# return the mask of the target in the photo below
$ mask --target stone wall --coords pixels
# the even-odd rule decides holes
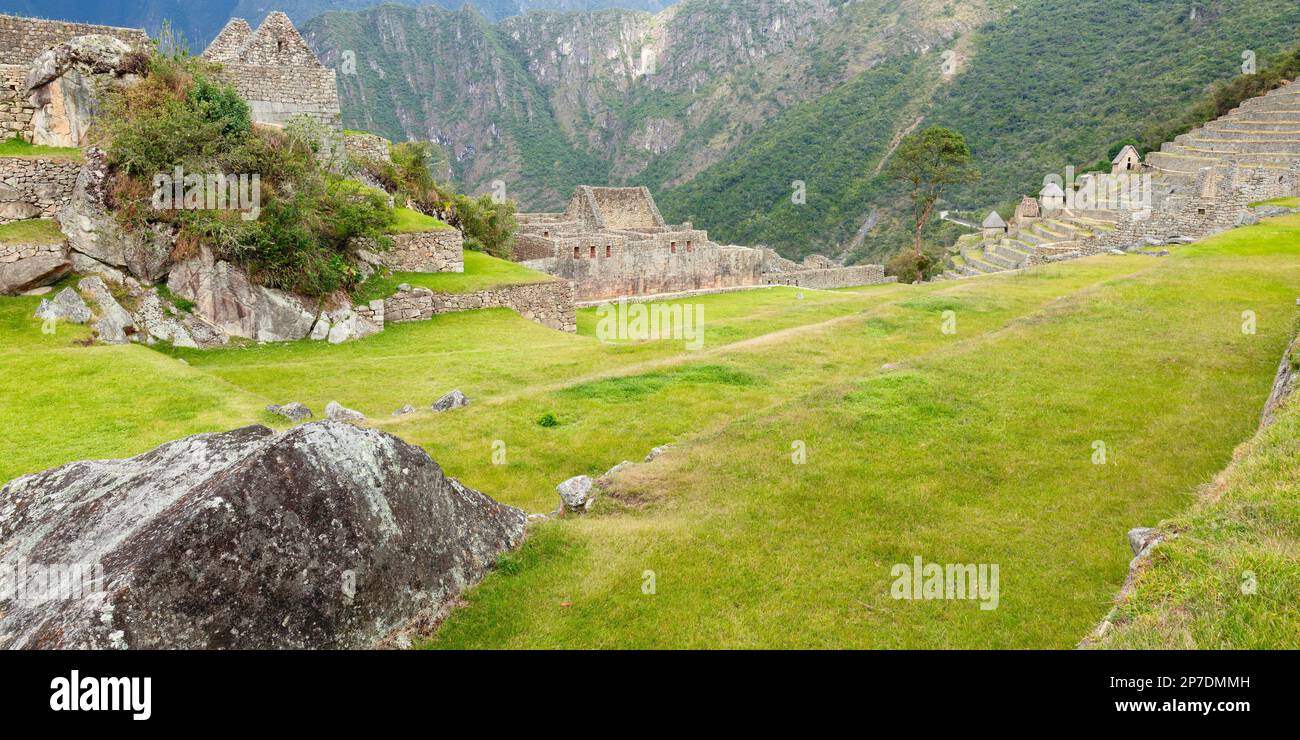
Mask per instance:
[[[831,289],[894,282],[896,278],[886,278],[882,265],[860,265],[862,266],[841,267],[826,269],[813,269],[784,273],[769,273],[763,277],[767,285],[781,285],[814,289]]]
[[[389,140],[373,134],[365,133],[347,132],[344,139],[345,149],[348,156],[358,160],[377,162],[391,162],[390,147]]]
[[[379,253],[382,264],[393,271],[419,273],[464,272],[463,237],[458,229],[448,227],[431,231],[392,235],[393,245],[389,250]]]
[[[29,139],[31,122],[36,110],[26,94],[26,77],[28,69],[26,65],[0,64],[0,139],[8,139],[18,135],[25,139]]]
[[[652,235],[636,235],[641,241],[631,242],[616,233],[596,234],[556,240],[558,256],[524,263],[529,266],[577,284],[579,300],[592,300],[610,297],[677,292],[762,284],[763,250],[719,246],[707,240],[707,233],[693,230]]]
[[[576,333],[576,313],[573,285],[563,280],[543,283],[499,287],[463,294],[436,293],[424,288],[406,289],[385,300],[381,310],[372,305],[353,309],[373,321],[378,319],[386,323],[399,323],[430,320],[435,315],[464,311],[495,308],[510,308],[525,318],[555,330]]]
[[[79,160],[51,158],[0,157],[0,224],[30,218],[53,218],[59,209],[69,202],[82,164]]]
[[[341,115],[335,71],[321,67],[298,67],[260,66],[224,62],[221,75],[248,102],[254,121],[282,126],[291,118],[298,115],[307,115],[334,129],[341,129]]]
[[[11,65],[28,65],[47,49],[76,37],[91,34],[109,35],[122,41],[138,51],[150,49],[150,41],[144,30],[4,15],[0,15],[0,64]]]

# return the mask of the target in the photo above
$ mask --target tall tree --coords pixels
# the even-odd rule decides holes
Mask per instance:
[[[922,233],[932,214],[938,201],[948,187],[977,180],[980,175],[973,162],[969,147],[961,134],[942,127],[932,127],[906,136],[896,150],[889,165],[890,176],[908,184],[915,218],[914,247],[918,266],[922,258]]]

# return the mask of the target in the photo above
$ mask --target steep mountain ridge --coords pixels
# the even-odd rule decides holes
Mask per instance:
[[[321,57],[334,60],[350,49],[357,56],[357,75],[342,78],[346,124],[397,138],[427,138],[431,132],[463,131],[434,138],[451,148],[457,176],[471,189],[484,190],[497,178],[506,181],[527,208],[554,208],[565,200],[578,172],[602,182],[646,184],[658,189],[680,185],[715,164],[787,107],[823,95],[865,71],[903,55],[930,51],[979,25],[994,13],[991,2],[966,3],[958,11],[938,0],[688,0],[655,15],[618,9],[591,13],[531,13],[496,23],[476,23],[471,35],[412,54],[413,41],[394,27],[421,29],[442,40],[448,27],[465,28],[464,12],[384,6],[355,14],[329,13],[306,24],[303,32]],[[489,117],[452,120],[465,109],[428,82],[465,63],[468,57],[485,69],[522,69],[525,79],[512,74],[494,86],[531,101],[540,93],[553,115],[549,122],[527,117],[524,131],[517,117],[500,116],[497,105],[477,109]],[[432,96],[433,104],[417,108],[411,101]],[[386,100],[399,112],[386,118]],[[547,187],[531,179],[541,175]]]

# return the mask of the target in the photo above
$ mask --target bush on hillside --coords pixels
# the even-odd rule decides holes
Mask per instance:
[[[253,125],[249,107],[230,86],[220,81],[213,64],[181,52],[155,52],[149,61],[147,74],[140,82],[106,96],[95,139],[106,149],[112,174],[112,195],[117,219],[128,229],[139,229],[158,222],[179,228],[178,258],[202,245],[210,247],[217,258],[239,264],[260,284],[314,297],[355,289],[359,277],[353,266],[356,238],[367,238],[379,250],[391,243],[384,233],[397,220],[385,194],[335,175],[328,167],[329,132],[311,119],[294,119],[281,130]],[[245,193],[256,200],[217,209],[211,201],[175,203],[166,190],[178,167],[185,176],[247,176]]]
[[[409,202],[418,211],[436,217],[460,230],[465,240],[465,248],[508,259],[513,251],[516,207],[512,201],[499,202],[486,195],[476,198],[454,192],[450,187],[437,183],[432,171],[434,146],[431,142],[404,142],[390,146],[390,162],[366,161],[361,167],[403,202]]]

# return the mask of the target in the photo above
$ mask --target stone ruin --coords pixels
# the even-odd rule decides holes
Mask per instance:
[[[1076,178],[1048,177],[1037,199],[1025,197],[1005,230],[985,228],[980,238],[966,237],[959,241],[952,268],[941,276],[946,279],[985,274],[1115,250],[1131,251],[1164,244],[1192,242],[1259,219],[1251,203],[1300,195],[1300,105],[1300,85],[1293,82],[1243,102],[1237,109],[1165,144],[1143,160],[1135,147],[1126,145],[1112,161],[1111,173],[1087,173]]]
[[[578,301],[599,301],[613,298],[716,291],[775,285],[793,285],[812,288],[834,288],[885,282],[883,267],[875,265],[845,267],[824,257],[813,256],[803,265],[778,257],[771,249],[720,245],[710,239],[708,233],[688,223],[676,225],[666,223],[647,187],[578,187],[563,213],[519,213],[513,260],[574,283]]]
[[[308,116],[335,130],[341,130],[341,112],[335,71],[322,65],[286,15],[277,11],[269,14],[255,32],[243,18],[232,18],[202,54],[203,58],[222,65],[222,77],[249,103],[254,121],[281,126],[296,116]]]

